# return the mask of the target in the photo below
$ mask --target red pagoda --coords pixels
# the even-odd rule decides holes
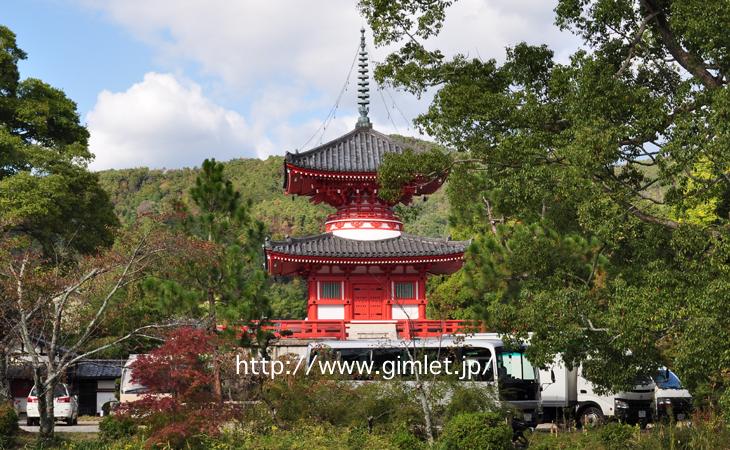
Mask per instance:
[[[426,321],[426,279],[431,274],[451,274],[461,267],[467,242],[417,236],[404,233],[402,221],[395,214],[393,208],[398,203],[407,204],[416,196],[432,194],[441,186],[443,179],[438,179],[426,184],[413,184],[405,187],[402,195],[396,202],[386,202],[378,196],[377,170],[386,154],[404,152],[404,145],[374,130],[368,117],[369,105],[367,55],[363,30],[359,59],[359,118],[355,129],[343,136],[307,151],[286,154],[284,166],[284,189],[287,194],[309,196],[313,203],[325,202],[337,210],[326,219],[323,234],[276,241],[267,240],[265,247],[267,269],[271,275],[305,277],[308,282],[307,321],[280,321],[279,328],[291,330],[297,337],[348,337],[348,331],[354,324],[390,327],[399,335],[429,335],[458,331],[458,321]]]

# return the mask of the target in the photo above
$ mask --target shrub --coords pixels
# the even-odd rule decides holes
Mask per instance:
[[[245,429],[228,430],[214,438],[204,437],[201,441],[199,446],[190,446],[190,448],[223,449],[230,450],[239,449],[276,450],[282,449],[295,450],[334,449],[364,449],[397,450],[399,449],[388,441],[386,436],[375,434],[371,434],[361,428],[336,427],[325,423],[313,424],[302,421],[294,424],[291,429],[284,429],[273,427],[265,433],[253,433]]]
[[[290,424],[301,421],[381,431],[391,429],[398,424],[415,425],[422,423],[422,414],[413,394],[397,383],[389,383],[385,385],[372,384],[357,386],[344,382],[313,377],[295,376],[280,376],[272,380],[266,380],[262,390],[262,397],[271,410],[276,411],[276,424]],[[258,419],[251,418],[257,422],[268,421],[271,415],[265,411]]]
[[[18,416],[12,404],[8,402],[7,403],[0,404],[0,448],[11,444],[18,430]]]
[[[131,417],[123,415],[110,415],[104,417],[99,423],[100,438],[105,441],[111,441],[132,436],[136,434],[137,430],[137,426],[135,422]]]
[[[199,329],[182,328],[171,333],[163,345],[147,354],[139,357],[132,365],[134,379],[149,389],[148,393],[139,400],[121,405],[119,412],[146,426],[148,435],[146,443],[148,447],[186,448],[193,445],[206,435],[214,437],[219,434],[221,425],[231,418],[239,408],[233,404],[221,405],[212,401],[213,377],[210,361],[217,344],[216,336]]]
[[[404,427],[392,432],[390,441],[392,445],[400,450],[421,450],[426,448],[426,444],[416,436]]]
[[[452,387],[452,391],[450,399],[446,407],[445,414],[447,419],[463,413],[486,412],[495,411],[500,408],[494,400],[493,392],[488,389],[481,387],[457,384]]]
[[[634,438],[637,432],[635,427],[617,422],[613,422],[605,425],[597,430],[599,441],[605,446],[607,450],[615,450],[632,449],[635,445]]]
[[[367,431],[361,428],[353,428],[349,433],[347,439],[347,448],[354,450],[365,448],[365,446],[368,440],[368,435]]]
[[[493,412],[483,412],[481,413],[466,413],[460,414],[451,419],[445,426],[439,441],[440,448],[444,450],[474,450],[485,449],[496,450],[512,448],[512,429],[501,414]]]

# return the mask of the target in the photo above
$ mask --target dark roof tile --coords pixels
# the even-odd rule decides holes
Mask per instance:
[[[125,360],[87,360],[77,363],[76,370],[76,376],[79,378],[106,379],[112,379],[120,377],[122,369],[125,363]]]
[[[326,171],[347,172],[376,172],[386,153],[403,153],[404,146],[385,135],[370,128],[360,127],[346,134],[341,137],[310,150],[299,153],[286,153],[285,161],[301,168]],[[414,148],[418,152],[421,148]]]
[[[266,241],[266,249],[275,252],[296,256],[308,256],[354,258],[381,258],[396,257],[452,255],[464,252],[470,241],[455,241],[404,234],[398,237],[389,239],[372,241],[364,241],[341,238],[329,233],[320,235],[300,238],[292,238],[282,241]]]

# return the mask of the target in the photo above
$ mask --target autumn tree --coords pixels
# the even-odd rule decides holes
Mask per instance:
[[[8,28],[0,25],[0,234],[29,237],[45,256],[58,262],[79,253],[87,254],[112,243],[117,220],[106,192],[100,187],[97,175],[88,171],[87,166],[93,156],[88,149],[88,131],[80,122],[76,106],[63,92],[37,79],[21,79],[18,64],[28,56],[17,44],[15,34]],[[0,383],[0,401],[8,396],[5,372],[6,353],[16,336],[5,328],[0,328]],[[0,318],[11,321],[19,318],[9,316],[11,310],[0,310]]]
[[[213,436],[218,434],[223,420],[230,417],[234,409],[232,405],[223,405],[210,401],[213,394],[215,378],[212,368],[211,359],[218,345],[215,334],[200,328],[188,328],[184,327],[169,333],[163,345],[140,357],[132,363],[133,380],[148,389],[142,399],[123,406],[120,412],[147,426],[150,432],[147,442],[150,446],[160,445],[175,448],[188,448],[201,435]]]
[[[65,262],[58,264],[44,256],[42,248],[26,236],[13,236],[6,233],[0,237],[0,295],[2,309],[6,315],[0,323],[2,329],[12,334],[27,352],[35,386],[38,392],[41,438],[46,439],[52,437],[54,430],[53,392],[56,385],[62,381],[69,369],[79,362],[140,335],[146,335],[171,324],[145,324],[97,345],[88,345],[106,326],[112,311],[120,311],[129,307],[128,299],[121,294],[127,286],[136,282],[161,261],[169,241],[145,231],[141,237],[131,233],[124,235],[134,244],[122,245],[99,254],[81,259],[70,269]]]
[[[458,54],[447,58],[427,41],[440,32],[452,1],[403,1],[360,0],[361,10],[373,28],[376,45],[396,45],[397,49],[376,70],[376,79],[416,94],[435,93],[430,107],[415,120],[417,126],[450,150],[388,157],[379,174],[384,197],[395,197],[415,173],[422,177],[450,175],[448,190],[454,234],[476,238],[467,258],[465,290],[479,304],[494,329],[523,336],[533,331],[531,351],[536,361],[547,362],[560,351],[571,365],[583,361],[591,378],[605,387],[626,387],[637,373],[650,371],[662,364],[674,367],[692,387],[706,385],[730,402],[727,352],[721,351],[730,334],[724,312],[730,307],[730,247],[727,239],[730,190],[730,104],[728,35],[717,24],[730,19],[730,7],[724,2],[653,0],[557,0],[555,25],[584,39],[565,64],[557,61],[549,46],[517,43],[507,49],[505,63]]]

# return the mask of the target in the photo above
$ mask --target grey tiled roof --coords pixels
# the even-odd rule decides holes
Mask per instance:
[[[125,362],[124,360],[87,360],[77,363],[76,370],[76,377],[81,378],[106,379],[113,379],[121,376],[121,372]]]
[[[401,144],[396,142],[389,137],[368,127],[359,127],[341,137],[310,150],[299,153],[286,153],[285,161],[298,167],[326,171],[349,172],[376,172],[383,159],[385,153],[402,153],[404,149]]]
[[[470,241],[453,241],[435,238],[429,238],[405,234],[395,238],[372,241],[363,241],[341,238],[329,233],[320,235],[300,238],[292,238],[282,241],[267,241],[265,249],[289,255],[349,258],[375,258],[452,255],[464,252]]]
[[[71,373],[75,373],[76,378],[85,379],[113,379],[121,377],[121,372],[126,360],[84,360],[75,364],[75,372],[71,369]],[[8,366],[7,371],[7,377],[10,379],[32,379],[33,375],[32,367],[30,363],[18,364]]]

